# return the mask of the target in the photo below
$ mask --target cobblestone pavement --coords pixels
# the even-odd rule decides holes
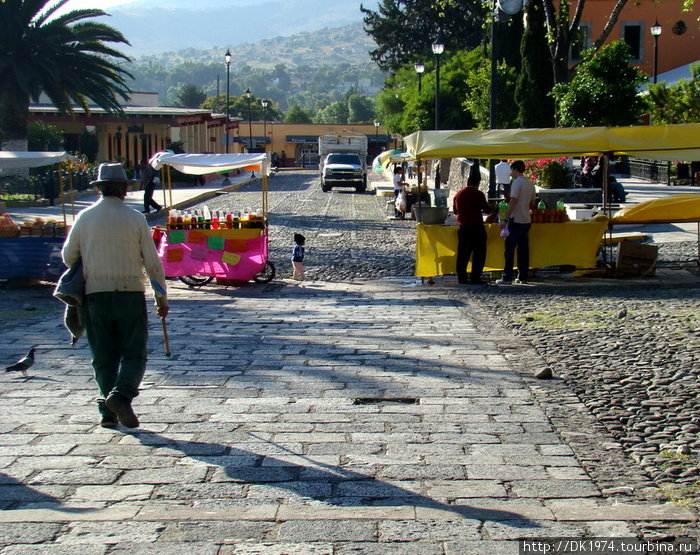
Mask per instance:
[[[698,535],[691,480],[698,456],[697,425],[697,284],[675,287],[555,287],[543,279],[540,287],[460,289],[449,276],[430,286],[410,277],[413,223],[385,220],[382,199],[337,190],[324,194],[309,173],[271,179],[272,255],[280,276],[270,284],[235,288],[212,285],[193,290],[176,281],[169,282],[173,308],[169,321],[173,357],[164,357],[158,321],[153,314],[149,370],[135,406],[143,424],[137,431],[99,429],[85,341],[72,349],[60,324],[61,307],[48,298],[49,287],[4,291],[0,294],[1,356],[10,363],[29,346],[38,345],[37,361],[28,378],[3,373],[0,394],[0,553],[107,553],[325,553],[516,554],[522,538],[633,536],[658,540]],[[307,235],[309,282],[298,283],[284,278],[295,230]],[[208,202],[210,207],[255,207],[256,192],[243,190]],[[531,374],[548,365],[560,379],[538,382]],[[688,490],[666,492],[660,486],[682,486]]]

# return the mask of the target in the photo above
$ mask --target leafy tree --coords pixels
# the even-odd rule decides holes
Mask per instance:
[[[64,149],[64,138],[62,133],[53,125],[39,121],[33,121],[28,123],[28,150],[33,151],[59,151]]]
[[[286,114],[284,121],[286,123],[312,123],[312,119],[310,115],[302,108],[298,105],[294,104]]]
[[[542,5],[536,2],[531,2],[526,9],[527,25],[524,31],[521,43],[521,71],[518,76],[515,92],[515,97],[519,111],[518,118],[520,127],[528,128],[551,127],[555,126],[555,108],[553,99],[550,94],[554,84],[553,70],[550,64],[542,62],[550,57],[546,39],[544,11]]]
[[[649,86],[649,100],[651,120],[653,124],[660,124],[693,123],[700,122],[700,63],[691,65],[691,79],[682,79],[672,85],[667,85],[663,82]]]
[[[403,65],[420,57],[432,57],[431,45],[437,38],[450,50],[470,48],[478,45],[482,41],[484,20],[487,8],[481,0],[452,0],[439,3],[428,0],[381,0],[377,11],[370,10],[361,5],[365,32],[372,37],[377,45],[376,49],[369,52],[371,57],[382,70],[396,71]]]
[[[590,51],[584,54],[584,60],[579,66],[577,73],[570,83],[558,83],[552,90],[557,103],[560,124],[564,126],[580,127],[593,126],[620,126],[637,124],[645,108],[645,104],[638,94],[639,88],[646,82],[646,78],[640,70],[629,65],[630,51],[629,46],[621,41],[616,41],[596,52]]]
[[[333,102],[324,109],[318,112],[316,120],[320,123],[333,124],[347,124],[350,113],[348,106],[348,102],[344,100]]]
[[[89,20],[107,14],[99,9],[76,10],[57,16],[57,11],[69,1],[61,0],[52,5],[50,0],[6,0],[0,3],[0,118],[0,128],[5,141],[18,141],[20,146],[27,141],[28,108],[31,100],[38,101],[41,92],[45,92],[61,113],[72,113],[74,103],[89,112],[89,100],[111,112],[121,112],[119,97],[126,99],[130,91],[125,79],[132,76],[119,65],[119,61],[131,61],[128,57],[111,47],[109,43],[128,43],[121,33],[111,27]]]
[[[177,105],[181,107],[190,108],[199,108],[207,97],[204,91],[193,84],[189,83],[186,83],[179,87],[179,91],[177,94]]]
[[[488,129],[490,125],[490,90],[489,85],[491,72],[489,59],[481,58],[471,71],[467,73],[465,80],[465,98],[463,102],[464,108],[470,113],[474,123],[474,127],[478,129]],[[509,128],[518,127],[518,108],[514,101],[517,73],[515,69],[504,62],[499,62],[496,71],[499,84],[498,95],[496,101],[498,118],[496,123],[497,128]]]
[[[368,123],[372,122],[374,118],[374,103],[372,99],[360,94],[353,94],[348,99],[349,114],[347,123],[351,124]]]

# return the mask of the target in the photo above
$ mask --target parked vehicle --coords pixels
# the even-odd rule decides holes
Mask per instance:
[[[367,188],[367,166],[366,162],[368,143],[367,136],[359,133],[346,132],[341,134],[324,135],[319,138],[319,153],[322,191],[328,192],[335,186],[354,186],[358,192],[364,192]]]

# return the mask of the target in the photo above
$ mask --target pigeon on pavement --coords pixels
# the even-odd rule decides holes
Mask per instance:
[[[25,377],[27,375],[27,371],[34,363],[34,354],[36,350],[33,346],[28,352],[27,355],[22,358],[15,363],[5,368],[7,372],[21,371]]]

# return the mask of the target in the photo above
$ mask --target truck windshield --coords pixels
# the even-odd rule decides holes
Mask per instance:
[[[359,164],[359,158],[357,155],[349,154],[332,154],[328,156],[326,163],[343,164]]]

